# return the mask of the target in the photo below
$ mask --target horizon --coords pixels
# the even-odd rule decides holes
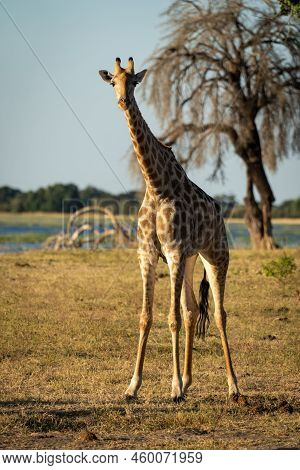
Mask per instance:
[[[48,185],[44,186],[40,186],[34,189],[23,190],[17,187],[13,187],[8,185],[4,185],[0,186],[0,189],[4,187],[9,187],[10,189],[22,191],[20,193],[35,192],[41,189],[45,189],[50,186],[62,185],[64,186],[71,185],[75,185],[79,191],[83,191],[90,187],[103,192],[107,193],[107,194],[115,197],[120,196],[134,192],[137,193],[143,193],[145,188],[132,188],[127,191],[119,192],[111,192],[102,188],[98,186],[93,185],[81,186],[69,181],[65,183],[59,182],[52,183]],[[226,198],[227,197],[235,197],[235,202],[239,205],[243,205],[245,201],[237,199],[235,195],[229,192],[225,192],[223,193],[214,193],[213,196],[215,198],[222,197]],[[273,205],[274,207],[282,204],[291,200],[293,201],[300,199],[300,194],[296,195],[296,196],[289,199],[285,199],[279,202],[275,200]]]
[[[1,78],[1,103],[0,121],[2,130],[0,185],[14,187],[27,191],[54,184],[60,181],[65,184],[71,181],[79,187],[95,186],[113,194],[136,190],[137,183],[130,175],[126,154],[131,144],[125,120],[117,106],[112,90],[100,81],[97,73],[100,68],[112,68],[115,56],[120,56],[124,60],[131,54],[135,59],[137,70],[146,66],[145,62],[161,39],[161,13],[171,4],[170,0],[158,0],[142,5],[136,0],[129,0],[126,4],[121,4],[116,15],[114,6],[91,0],[82,4],[72,2],[68,0],[41,4],[33,0],[24,3],[19,0],[12,0],[0,8],[0,25],[3,38],[0,47],[1,61],[5,64]],[[210,195],[233,194],[239,202],[244,198],[246,183],[244,163],[235,155],[231,153],[225,161],[225,185],[220,181],[210,181],[209,176],[212,172],[212,164],[207,164],[199,169],[191,168],[186,171],[190,179]],[[278,170],[275,174],[266,169],[277,203],[299,197],[298,176],[300,172],[300,157],[295,155],[278,163]],[[154,134],[158,136],[160,127],[154,111],[141,101],[142,85],[136,98],[143,114]],[[124,24],[131,24],[121,42],[119,34],[111,34],[113,24],[113,31],[122,30]]]

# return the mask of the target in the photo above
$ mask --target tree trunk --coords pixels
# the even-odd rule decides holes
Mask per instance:
[[[252,135],[247,146],[243,148],[242,156],[247,168],[247,189],[246,196],[244,200],[245,206],[245,220],[250,236],[252,247],[256,249],[273,249],[277,247],[273,239],[271,218],[272,208],[272,204],[275,199],[264,169],[262,161],[259,136],[254,122]],[[261,201],[260,206],[256,202],[253,191],[253,183],[259,193]]]
[[[247,226],[250,236],[251,244],[254,249],[260,249],[263,237],[263,233],[262,212],[257,203],[254,197],[253,190],[253,183],[249,172],[247,172],[247,191],[246,195],[244,199],[245,209],[245,222]]]
[[[247,193],[244,199],[245,207],[245,220],[250,236],[251,244],[254,249],[273,249],[277,247],[273,239],[272,234],[271,211],[271,203],[262,200],[261,209],[255,199],[253,192],[253,181],[249,171],[247,171]]]
[[[272,210],[272,202],[274,201],[274,197],[265,173],[262,163],[254,162],[248,162],[247,167],[247,192],[244,200],[245,204],[245,219],[250,235],[252,247],[258,249],[275,249],[277,246],[273,239],[271,218]],[[253,185],[254,183],[260,195],[261,201],[260,208],[256,201],[253,192]]]

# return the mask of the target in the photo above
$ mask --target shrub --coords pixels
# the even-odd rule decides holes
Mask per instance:
[[[288,277],[293,274],[296,269],[296,265],[293,257],[288,255],[285,253],[277,259],[271,261],[267,263],[262,264],[262,268],[264,275],[268,277],[272,277],[280,281],[284,281]]]

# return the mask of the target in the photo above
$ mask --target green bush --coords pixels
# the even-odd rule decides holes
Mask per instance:
[[[265,276],[274,278],[278,280],[283,281],[288,277],[293,274],[296,269],[296,265],[293,257],[288,255],[285,253],[276,260],[273,260],[269,262],[262,264],[262,270]]]

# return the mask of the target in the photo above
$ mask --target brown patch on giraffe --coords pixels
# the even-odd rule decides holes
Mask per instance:
[[[181,214],[181,222],[182,224],[186,224],[187,222],[187,213],[184,211],[182,211]]]
[[[138,215],[138,217],[142,217],[144,215],[148,214],[149,210],[146,208],[142,206],[139,210]]]
[[[164,189],[160,190],[160,194],[161,198],[166,199],[168,199],[172,197],[172,192],[170,188],[162,188]]]
[[[151,163],[151,159],[147,156],[144,156],[143,158],[143,162],[145,167],[149,168]]]
[[[176,212],[174,216],[172,221],[174,225],[179,226],[180,226],[181,222],[181,218],[177,212]]]
[[[156,204],[155,204],[154,200],[150,200],[148,203],[151,208],[154,209],[156,208]],[[151,192],[152,194],[152,191]]]
[[[184,188],[187,192],[191,191],[191,187],[190,183],[187,178],[185,178],[183,183],[184,187]]]
[[[159,161],[157,164],[157,169],[160,173],[161,172],[163,171],[163,167],[161,163]]]
[[[174,228],[172,224],[170,223],[166,226],[168,227],[166,233],[167,238],[172,239],[176,238],[174,236]]]
[[[152,179],[156,178],[158,175],[155,168],[151,168],[150,166],[150,170],[148,172],[149,177]]]
[[[181,170],[176,166],[175,169],[176,174],[179,179],[181,178],[182,174]]]
[[[173,216],[174,212],[173,208],[169,207],[164,207],[163,210],[164,217],[168,220]]]
[[[142,229],[150,229],[151,226],[149,220],[145,219],[144,219],[140,221],[139,220],[139,224]]]
[[[153,211],[149,211],[148,216],[148,220],[151,222],[152,226],[155,226],[156,222],[156,213]]]
[[[160,232],[159,235],[159,237],[158,237],[161,244],[165,244],[167,241],[168,240],[167,235],[165,232]]]
[[[162,214],[158,214],[156,221],[156,225],[158,233],[159,232],[164,232],[165,228],[165,222],[162,216],[160,215]]]
[[[184,241],[185,240],[187,236],[187,229],[186,225],[184,225],[182,224],[180,228],[180,231],[181,237]]]
[[[162,180],[160,176],[156,175],[156,177],[152,179],[153,185],[157,188],[161,187],[162,183]]]
[[[188,205],[192,204],[191,203],[191,198],[189,193],[187,192],[185,192],[184,195],[184,197]]]
[[[181,189],[181,185],[179,181],[176,179],[172,179],[171,182],[171,184],[174,194],[178,193]]]
[[[157,157],[154,151],[152,149],[151,155],[151,159],[152,157],[153,161],[156,161]]]

